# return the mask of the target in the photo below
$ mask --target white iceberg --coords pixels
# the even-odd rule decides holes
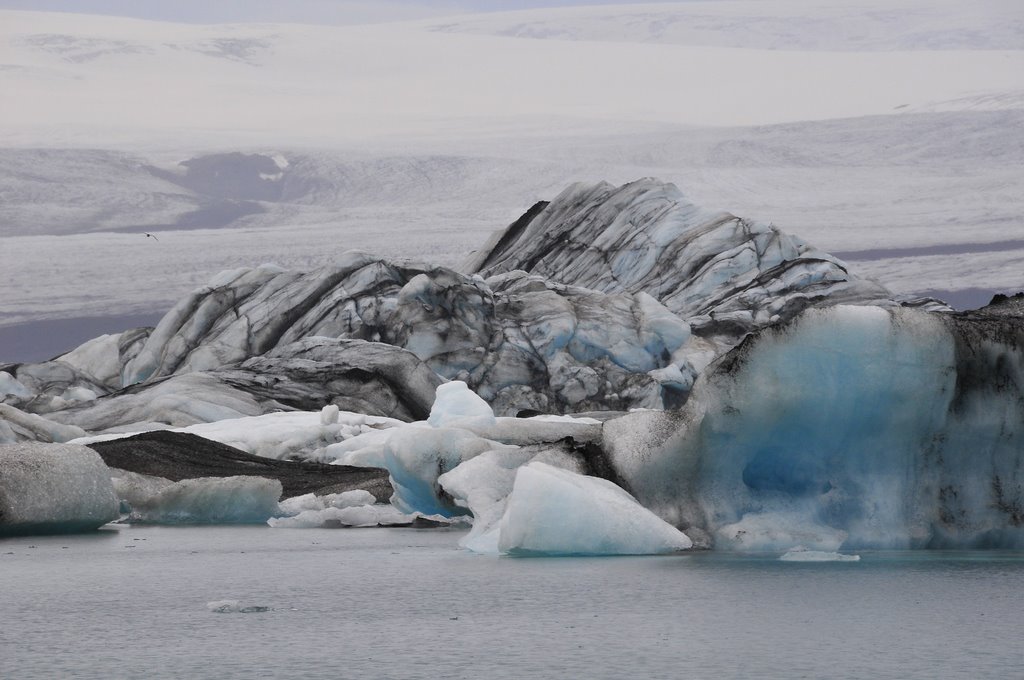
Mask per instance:
[[[133,504],[130,522],[165,524],[213,524],[264,523],[278,512],[278,500],[282,492],[281,483],[277,480],[252,476],[233,476],[235,477],[189,479],[180,481],[160,489],[156,494],[140,500]]]
[[[505,513],[500,522],[498,547],[500,552],[512,555],[631,555],[671,553],[692,547],[692,542],[687,536],[642,506],[627,492],[606,480],[577,474],[537,462],[519,468]]]
[[[388,469],[394,493],[390,501],[400,510],[407,513],[420,512],[427,515],[438,514],[448,516],[459,514],[459,509],[443,497],[438,481],[439,476],[487,450],[511,448],[477,436],[466,430],[454,428],[430,428],[410,426],[396,429],[383,447],[382,460],[370,464]]]
[[[495,416],[491,407],[486,401],[470,389],[464,381],[454,380],[447,383],[439,385],[436,389],[434,402],[427,422],[434,427],[440,427],[458,425],[464,422],[481,426],[493,425],[495,421]]]
[[[583,473],[582,467],[576,459],[556,448],[523,447],[487,451],[463,463],[438,478],[438,482],[444,491],[452,497],[456,504],[468,508],[473,514],[472,530],[460,540],[460,546],[475,552],[487,554],[498,554],[500,521],[505,512],[508,498],[512,491],[519,468],[533,461],[538,461],[566,470]]]
[[[369,504],[357,506],[337,507],[330,506],[319,509],[306,509],[294,516],[270,518],[266,523],[273,528],[311,528],[366,527],[407,525],[415,521],[420,513],[406,514],[389,504]],[[447,521],[445,517],[436,516],[429,518],[437,521]]]
[[[165,488],[174,484],[172,480],[161,477],[112,468],[111,470],[112,482],[115,493],[121,504],[121,511],[129,514],[135,506],[146,502]]]
[[[32,441],[0,446],[0,535],[51,533],[66,533],[92,530],[119,517],[119,505],[111,482],[110,471],[97,453],[83,446],[64,444],[43,444]]]
[[[321,495],[310,493],[285,499],[279,503],[279,514],[283,516],[294,516],[309,510],[319,511],[331,507],[340,509],[344,508],[375,504],[377,500],[372,494],[364,490],[352,490],[340,493]]]
[[[817,522],[798,512],[765,512],[745,514],[739,522],[723,526],[716,533],[716,548],[744,551],[765,551],[784,550],[787,546],[801,545],[816,551],[824,551],[829,552],[838,550],[847,538],[847,532]]]
[[[324,528],[394,526],[411,524],[420,517],[441,524],[450,524],[449,518],[439,515],[426,516],[419,512],[405,513],[391,505],[378,503],[372,494],[364,490],[353,490],[340,493],[318,496],[312,493],[290,498],[279,503],[278,516],[268,519],[268,525],[275,528]]]

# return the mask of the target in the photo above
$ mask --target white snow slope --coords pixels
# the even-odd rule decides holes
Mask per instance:
[[[326,27],[291,25],[187,25],[57,13],[0,11],[0,327],[46,319],[159,311],[221,269],[273,261],[296,269],[322,265],[350,247],[456,265],[490,233],[573,181],[623,182],[649,175],[674,182],[696,203],[775,224],[841,256],[897,292],[1024,289],[1019,263],[1024,241],[1024,12],[1016,0],[866,0],[728,0],[711,2],[534,10],[395,24]],[[214,154],[261,153],[265,159]]]

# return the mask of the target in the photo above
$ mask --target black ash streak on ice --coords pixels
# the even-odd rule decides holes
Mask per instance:
[[[176,481],[206,477],[259,476],[281,481],[284,499],[309,493],[327,494],[359,489],[367,490],[377,498],[389,498],[393,491],[386,470],[294,461],[281,461],[253,455],[232,447],[191,434],[179,432],[154,431],[114,440],[89,444],[109,467]]]

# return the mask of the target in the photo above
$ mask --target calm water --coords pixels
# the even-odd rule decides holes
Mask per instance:
[[[87,536],[0,540],[0,678],[432,678],[1024,678],[1024,553],[863,553],[860,563],[787,563],[764,557],[706,554],[651,558],[521,559],[474,556],[455,549],[459,533],[446,530],[276,530],[262,527],[226,528],[125,527]],[[206,602],[224,599],[274,608],[266,613],[222,614],[208,612]]]

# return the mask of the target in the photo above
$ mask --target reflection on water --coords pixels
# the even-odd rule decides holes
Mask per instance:
[[[777,561],[778,555],[696,553],[664,557],[514,559],[477,556],[457,550],[458,531],[446,530],[275,530],[267,528],[125,527],[87,536],[20,538],[0,541],[0,678],[79,677],[523,678],[528,677],[588,678],[1011,677],[1024,662],[1019,641],[1024,600],[1024,552],[864,552],[856,563],[797,563]],[[272,608],[252,617],[211,614],[206,604],[223,599]]]

